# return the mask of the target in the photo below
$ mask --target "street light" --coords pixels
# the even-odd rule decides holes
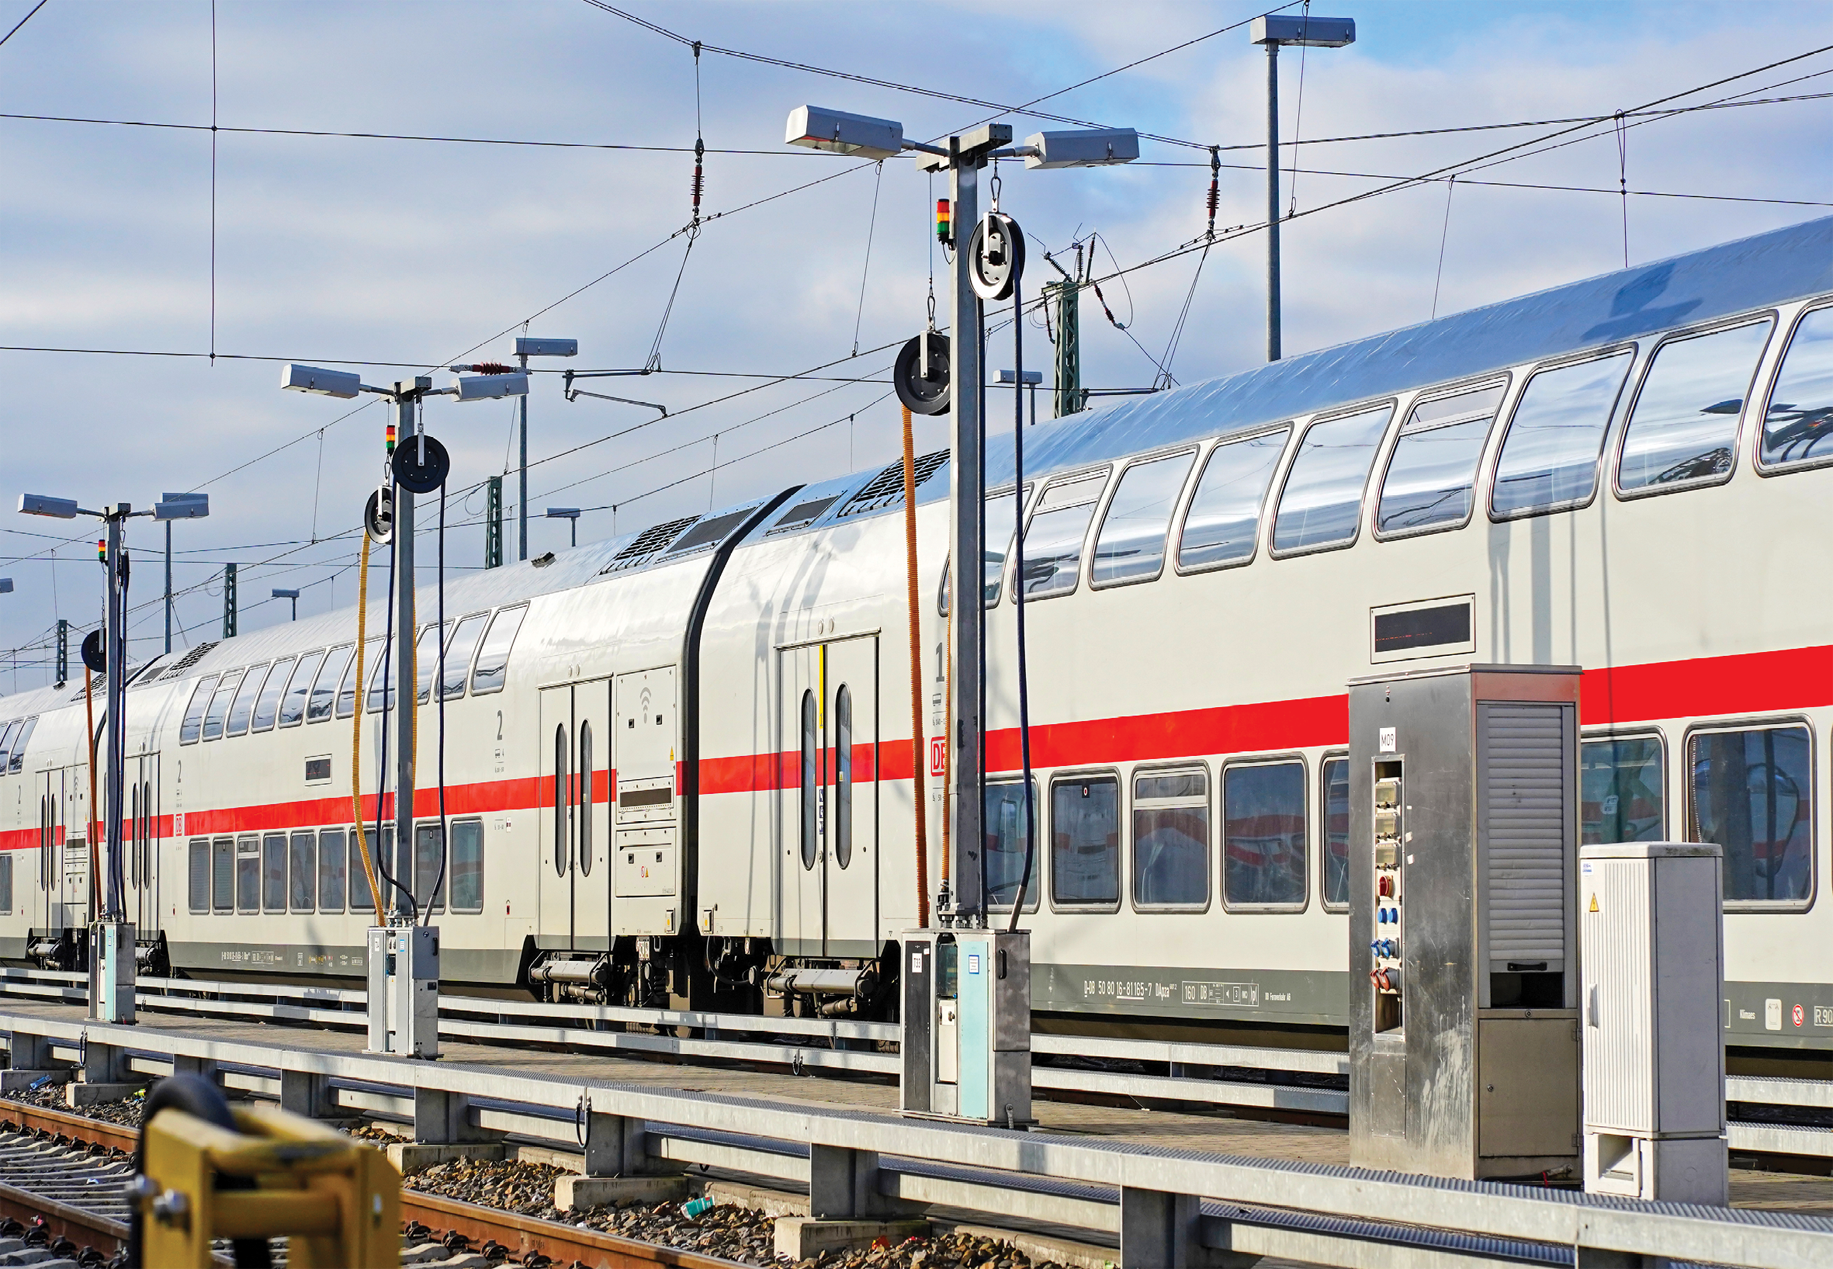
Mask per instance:
[[[970,239],[979,221],[978,172],[993,158],[1025,158],[1028,167],[1108,166],[1138,157],[1138,133],[1126,128],[1037,133],[1013,147],[1010,124],[986,123],[937,145],[908,139],[900,122],[805,105],[788,114],[785,143],[866,159],[884,159],[909,149],[931,156],[918,163],[923,170],[949,173],[951,223],[956,229],[950,324],[955,336],[949,342],[950,411],[952,415],[950,541],[951,559],[967,562],[984,558],[984,529],[981,522],[985,488],[981,394],[983,370],[978,333],[981,326],[980,302],[972,286]],[[985,606],[959,600],[970,565],[955,569],[956,600],[949,607],[955,670],[950,678],[946,734],[954,738],[950,770],[951,837],[957,844],[983,841],[984,722],[981,705],[985,675]],[[952,869],[959,885],[954,913],[973,921],[985,915],[986,901],[977,867]]]
[[[291,620],[296,621],[297,617],[297,602],[300,596],[300,591],[296,588],[272,588],[271,597],[291,600],[292,607]]]
[[[207,505],[187,495],[167,496],[150,511],[135,512],[129,503],[108,504],[100,512],[83,508],[74,500],[25,493],[19,497],[19,512],[67,520],[83,514],[104,520],[107,528],[104,559],[108,586],[103,658],[106,690],[105,718],[107,727],[106,790],[103,825],[106,848],[107,882],[101,891],[103,911],[91,914],[89,969],[90,1018],[111,1023],[132,1023],[135,1013],[135,927],[126,920],[123,878],[123,806],[125,779],[126,594],[128,575],[124,538],[125,520],[148,516],[163,521],[207,515]]]
[[[1013,384],[1016,392],[1024,387],[1030,387],[1032,425],[1036,424],[1036,391],[1042,380],[1042,372],[1038,370],[1023,370],[1015,382],[1014,371],[1002,368],[999,372],[999,384]]]
[[[563,519],[569,522],[571,533],[571,546],[576,547],[577,543],[576,533],[577,521],[581,513],[581,509],[576,507],[548,507],[546,511],[546,517],[550,519]]]
[[[1268,15],[1253,19],[1250,28],[1251,42],[1265,45],[1268,53],[1267,170],[1267,361],[1272,362],[1281,359],[1281,285],[1278,156],[1279,137],[1278,116],[1278,48],[1283,44],[1306,47],[1339,48],[1355,42],[1355,22],[1351,19],[1308,16]]]
[[[578,340],[570,338],[521,336],[516,339],[515,351],[520,367],[520,376],[509,375],[507,367],[499,364],[481,363],[477,365],[450,367],[455,372],[469,370],[481,372],[483,378],[473,381],[477,386],[473,394],[461,391],[459,400],[483,399],[511,395],[520,395],[519,416],[519,463],[518,516],[519,558],[526,560],[528,556],[527,531],[527,393],[529,357],[575,357],[578,351]],[[484,388],[490,381],[520,377],[520,390],[508,389],[492,393]]]
[[[164,640],[164,652],[169,655],[172,649],[172,521],[178,519],[203,518],[209,515],[208,494],[192,492],[164,492],[160,503],[155,505],[155,520],[164,523],[165,533]]]

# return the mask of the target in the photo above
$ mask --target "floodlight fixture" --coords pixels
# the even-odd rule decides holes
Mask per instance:
[[[548,507],[546,511],[546,517],[564,519],[569,522],[570,532],[570,541],[572,546],[577,547],[577,522],[582,510],[576,507]]]
[[[578,339],[529,337],[517,337],[515,351],[517,357],[542,356],[572,357],[578,354]]]
[[[1042,383],[1042,372],[1038,370],[1024,370],[1018,381],[1025,385],[1037,385]],[[999,384],[1014,384],[1014,371],[1002,368],[999,372]]]
[[[1031,169],[1054,169],[1105,166],[1130,162],[1139,158],[1139,139],[1137,130],[1130,128],[1038,132],[1025,139],[1025,165]]]
[[[866,116],[805,104],[791,111],[787,120],[786,143],[862,158],[880,160],[894,157],[907,148],[901,122]]]
[[[14,589],[13,579],[9,577],[0,577],[0,594],[8,593],[12,593]]]
[[[506,374],[459,375],[453,392],[458,401],[491,400],[526,396],[529,389],[529,377],[525,370]]]
[[[81,511],[77,501],[32,494],[21,494],[17,511],[21,513],[64,519],[74,519]]]
[[[195,518],[206,518],[210,515],[208,495],[203,493],[176,493],[168,492],[162,494],[161,500],[154,504],[153,514],[156,521],[170,521]]]
[[[1338,48],[1352,44],[1355,39],[1355,23],[1353,19],[1321,17],[1305,15],[1266,15],[1253,19],[1250,29],[1250,42],[1256,44],[1278,44],[1296,46]]]
[[[288,362],[283,365],[280,385],[283,389],[347,399],[354,398],[360,394],[363,386],[359,374]]]
[[[291,619],[297,621],[297,603],[300,596],[300,590],[296,588],[273,588],[270,593],[273,598],[290,600],[292,605],[292,612]]]

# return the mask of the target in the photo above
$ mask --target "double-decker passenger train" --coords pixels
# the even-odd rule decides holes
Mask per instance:
[[[1024,843],[1016,722],[1013,586],[1026,587],[1039,854],[1024,921],[1033,932],[1035,1009],[1105,1023],[1340,1029],[1347,1019],[1347,680],[1394,666],[1482,662],[1580,665],[1584,839],[1701,839],[1724,846],[1727,1041],[1833,1051],[1833,912],[1817,902],[1830,844],[1827,737],[1833,725],[1833,598],[1827,561],[1833,435],[1833,219],[1811,222],[1039,425],[1027,441],[1025,575],[1008,566],[1015,514],[1010,441],[991,443],[984,585],[990,658],[986,841],[954,844],[955,868],[984,866],[995,913],[1016,896]],[[547,998],[761,1010],[784,992],[797,1011],[884,1016],[894,1010],[895,940],[918,919],[912,797],[929,797],[930,856],[940,859],[948,460],[939,452],[917,462],[924,739],[911,735],[901,462],[446,583],[441,630],[433,586],[419,587],[417,826],[412,843],[374,842],[387,868],[441,926],[445,976],[455,989],[531,990]],[[359,717],[355,610],[195,646],[137,669],[126,695],[128,906],[153,961],[199,977],[359,978],[373,905],[352,834],[352,774],[373,832],[385,690],[378,637]],[[0,957],[67,963],[89,911],[90,816],[84,699],[69,683],[0,700]],[[445,834],[435,778],[443,701]],[[366,628],[382,631],[386,600],[376,584]],[[360,721],[364,770],[350,769]]]

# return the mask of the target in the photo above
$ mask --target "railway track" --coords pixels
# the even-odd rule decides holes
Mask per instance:
[[[0,1256],[11,1250],[5,1220],[19,1225],[15,1239],[31,1238],[57,1256],[82,1266],[99,1266],[112,1259],[127,1237],[128,1204],[126,1194],[138,1131],[132,1127],[10,1100],[0,1100]],[[533,1269],[630,1269],[660,1265],[675,1269],[737,1269],[738,1262],[402,1189],[403,1263],[421,1269],[473,1269],[480,1254],[492,1263],[514,1263]],[[58,1269],[48,1260],[43,1269]]]

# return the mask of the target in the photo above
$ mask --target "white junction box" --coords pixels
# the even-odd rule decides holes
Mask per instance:
[[[1653,1200],[1722,1204],[1728,1203],[1724,1046],[1720,1008],[1723,967],[1721,849],[1714,844],[1630,842],[1582,847],[1580,854],[1579,916],[1583,989],[1583,1078],[1585,1185],[1587,1191]]]
[[[132,923],[104,921],[91,924],[88,963],[90,1018],[95,1021],[129,1025],[136,1021],[136,927]]]
[[[369,927],[367,940],[368,964],[368,1051],[429,1059],[439,1057],[439,927],[411,925]]]

